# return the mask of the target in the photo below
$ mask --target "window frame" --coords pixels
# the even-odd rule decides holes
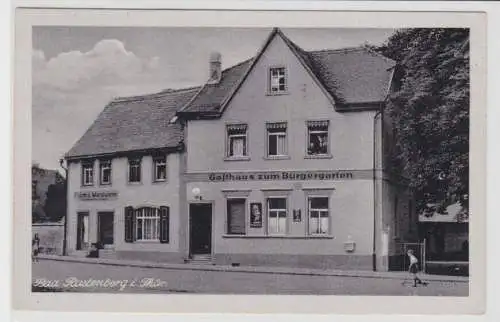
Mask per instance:
[[[142,157],[129,157],[127,161],[127,183],[130,184],[138,184],[142,183]],[[131,181],[131,170],[132,162],[133,162],[136,161],[138,162],[138,166],[139,180],[137,181]]]
[[[318,194],[312,193],[314,194],[308,194],[306,198],[307,210],[307,230],[306,232],[308,236],[330,236],[332,231],[331,226],[332,225],[331,206],[330,204],[331,198],[329,195],[322,194]],[[325,211],[326,209],[328,221],[328,226],[326,232],[322,233],[311,233],[311,217],[312,219],[311,212],[314,211],[318,211],[318,217],[319,227],[321,227],[321,217],[322,219],[321,213]],[[312,198],[326,198],[328,203],[328,208],[311,208]]]
[[[306,139],[305,154],[305,158],[332,158],[331,151],[331,125],[329,120],[322,119],[320,120],[307,120],[305,126],[306,124]],[[311,134],[316,133],[314,134],[325,133],[326,131],[327,145],[327,149],[326,153],[322,153],[312,154],[309,153],[309,148],[311,141]],[[326,130],[312,130],[314,122],[326,122]]]
[[[153,178],[153,182],[166,182],[168,179],[168,175],[167,156],[165,155],[163,156],[155,156],[152,158]],[[158,179],[158,166],[162,164],[165,168],[165,178],[161,179]]]
[[[247,218],[248,220],[247,206],[248,202],[247,201],[247,197],[243,196],[226,196],[226,208],[225,206],[226,212],[225,233],[226,235],[235,236],[246,236],[248,231],[248,227]],[[244,214],[244,228],[243,233],[234,233],[230,232],[230,223],[229,202],[236,200],[243,200]]]
[[[112,160],[99,160],[99,184],[102,185],[111,185],[112,183]],[[109,180],[108,182],[104,182],[103,179],[103,171],[109,168],[110,173],[109,174]],[[104,167],[105,163],[109,165],[109,167]]]
[[[134,208],[133,211],[134,211],[135,231],[135,241],[140,242],[160,242],[161,218],[161,207],[145,206],[142,207]],[[144,219],[152,219],[156,221],[156,238],[144,239],[145,232],[144,227]],[[157,214],[154,216],[146,216],[146,209],[152,210]],[[139,234],[139,229],[142,229],[141,234],[141,238],[138,238]],[[141,225],[139,225],[139,220],[142,220]]]
[[[93,161],[82,161],[81,166],[81,186],[85,187],[94,186],[95,178],[94,180],[95,174],[95,165]],[[86,170],[90,170],[91,172],[91,176],[92,178],[90,182],[86,182]]]
[[[266,122],[266,129],[265,133],[266,133],[265,145],[266,151],[265,158],[270,159],[281,159],[289,157],[288,146],[288,123],[283,121],[277,122]],[[278,154],[274,155],[270,154],[270,137],[272,136],[276,137],[276,141],[277,153],[278,151],[278,138],[280,135],[284,136],[284,150],[285,150],[283,154]],[[277,130],[275,129],[281,130],[275,132],[272,130]],[[274,128],[271,126],[277,126]]]
[[[250,160],[249,141],[249,127],[247,123],[228,123],[225,127],[225,153],[224,160]],[[244,155],[240,156],[231,155],[231,138],[235,137],[240,137],[244,138]],[[245,134],[231,134],[231,127],[236,127],[240,126],[245,128]]]
[[[288,196],[280,195],[270,195],[265,197],[266,217],[266,236],[285,236],[289,234],[289,200]],[[273,211],[277,212],[276,217],[278,230],[279,228],[279,217],[280,219],[279,213],[285,210],[285,232],[270,232],[270,212]],[[285,199],[285,208],[270,208],[270,203],[268,202],[272,199]]]
[[[268,95],[280,95],[287,94],[288,92],[288,79],[289,81],[288,69],[283,65],[272,65],[274,66],[269,66],[268,71],[267,80],[266,85],[267,83],[267,89],[266,91]],[[282,69],[283,71],[283,75],[281,76],[279,75],[275,77],[277,77],[278,85],[278,90],[274,91],[273,90],[274,86],[273,85],[273,70],[279,70]],[[282,90],[279,89],[280,86],[279,81],[280,77],[283,77],[284,81],[284,89]]]

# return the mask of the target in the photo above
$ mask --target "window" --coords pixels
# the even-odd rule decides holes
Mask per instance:
[[[329,197],[308,197],[309,211],[309,235],[329,234]]]
[[[100,184],[103,185],[111,184],[111,160],[104,160],[100,161]]]
[[[239,124],[237,125],[227,125],[227,136],[228,134],[227,143],[227,157],[231,157],[235,158],[248,156],[247,141],[247,124]]]
[[[37,180],[32,180],[32,200],[36,200],[39,199],[37,192],[37,184],[38,184]]]
[[[227,233],[230,234],[242,235],[245,234],[245,225],[246,221],[245,210],[245,199],[239,198],[232,198],[227,200]]]
[[[284,121],[280,123],[267,123],[267,155],[271,157],[274,156],[287,156],[287,140],[286,142],[287,134],[287,125]]]
[[[272,94],[283,93],[287,91],[286,76],[286,71],[284,67],[278,67],[276,68],[270,68],[270,74],[269,72],[270,77],[269,82],[269,92]]]
[[[329,121],[310,121],[307,123],[308,131],[308,145],[307,154],[311,156],[318,155],[327,155],[329,152],[328,136]]]
[[[151,208],[140,208],[135,210],[136,224],[136,230],[137,228],[136,236],[137,236],[136,240],[142,241],[147,240],[158,240],[160,231],[160,209],[156,208]]]
[[[92,186],[93,184],[93,174],[94,170],[93,165],[94,167],[93,162],[86,162],[82,163],[82,185],[85,186]]]
[[[287,198],[278,198],[274,197],[267,199],[268,223],[268,234],[273,235],[282,235],[286,233],[287,213]]]
[[[154,181],[165,181],[166,179],[167,174],[166,163],[166,157],[164,156],[162,157],[156,157],[153,159],[154,167]]]
[[[135,159],[129,159],[129,182],[140,182],[141,180],[141,160],[142,159],[139,158]]]

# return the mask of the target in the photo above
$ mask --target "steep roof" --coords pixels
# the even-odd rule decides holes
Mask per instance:
[[[169,122],[175,115],[198,118],[220,116],[274,37],[278,36],[282,38],[308,72],[339,110],[348,110],[358,104],[379,103],[383,102],[388,94],[395,62],[363,47],[337,50],[311,51],[303,50],[284,35],[279,29],[275,27],[256,56],[222,71],[221,80],[216,84],[207,83],[202,86],[175,90],[167,90],[154,94],[117,99],[108,104],[83,136],[76,143],[66,155],[67,159],[112,154],[119,152],[179,147],[184,139],[180,124]]]
[[[199,87],[176,90],[168,90],[154,94],[117,99],[108,104],[83,136],[77,142],[66,155],[67,158],[73,158],[87,156],[111,154],[116,152],[162,148],[177,147],[183,139],[181,126],[177,123],[169,123],[176,112],[198,91]]]
[[[221,113],[228,102],[247,77],[268,45],[274,37],[280,36],[319,85],[332,99],[339,106],[370,104],[383,102],[388,94],[395,62],[364,47],[351,48],[334,50],[306,51],[294,43],[276,27],[266,41],[264,45],[256,56],[224,71],[221,80],[218,84],[205,84],[200,92],[180,111],[180,115],[205,113],[209,115]]]

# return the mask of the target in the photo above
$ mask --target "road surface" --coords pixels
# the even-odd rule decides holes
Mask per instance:
[[[39,287],[66,291],[89,292],[179,293],[232,294],[257,294],[332,295],[400,295],[443,296],[468,296],[468,283],[462,282],[446,282],[432,281],[426,286],[412,287],[412,282],[402,285],[402,280],[385,278],[330,276],[313,276],[282,274],[235,272],[205,271],[195,270],[180,270],[160,268],[144,268],[46,260],[41,260],[32,265],[33,279],[33,284]]]

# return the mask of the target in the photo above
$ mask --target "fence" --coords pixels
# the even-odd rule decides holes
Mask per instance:
[[[59,222],[43,223],[32,223],[32,240],[37,233],[40,241],[39,247],[40,253],[59,255],[63,254],[64,227],[64,226],[64,221]]]

